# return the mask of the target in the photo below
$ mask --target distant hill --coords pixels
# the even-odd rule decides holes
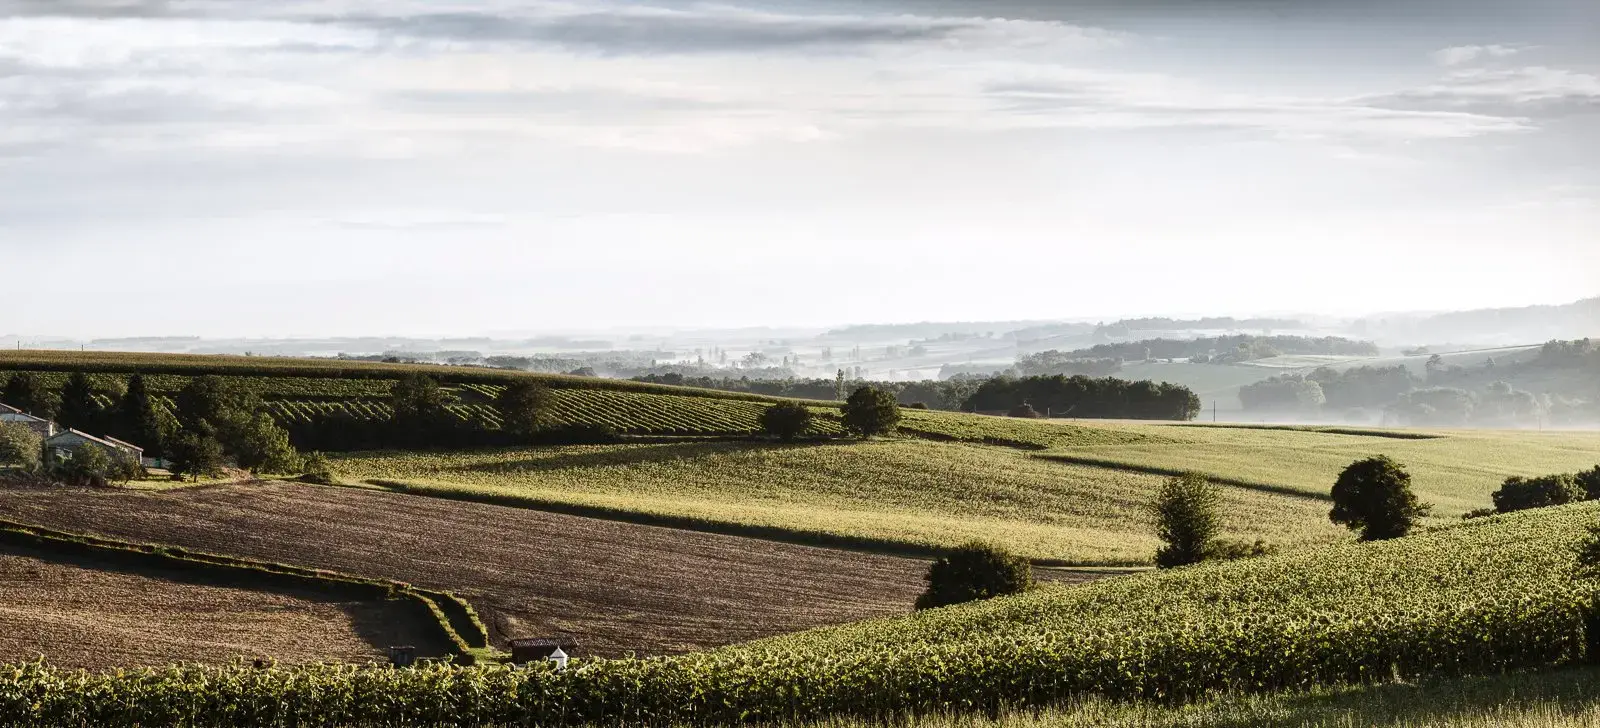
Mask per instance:
[[[1356,321],[1350,328],[1351,333],[1386,343],[1419,345],[1453,343],[1457,344],[1510,345],[1553,340],[1566,340],[1600,336],[1600,296],[1565,305],[1483,309],[1426,315],[1402,314],[1369,317]]]

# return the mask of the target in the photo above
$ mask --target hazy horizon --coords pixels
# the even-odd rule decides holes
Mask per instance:
[[[0,0],[0,266],[8,292],[0,333],[77,337],[464,336],[500,332],[832,327],[852,323],[1015,320],[1109,320],[1140,316],[1359,315],[1572,303],[1600,292],[1600,3],[1554,0],[1527,2],[1181,2],[884,0],[880,2],[539,0],[219,2],[207,0]]]

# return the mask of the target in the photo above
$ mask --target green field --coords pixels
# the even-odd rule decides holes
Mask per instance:
[[[791,445],[739,442],[692,442],[560,447],[449,453],[360,453],[335,459],[341,478],[405,483],[407,491],[538,507],[587,506],[608,511],[671,517],[713,530],[720,524],[783,530],[801,538],[888,546],[939,547],[979,538],[999,542],[1035,558],[1079,564],[1134,564],[1147,562],[1157,545],[1142,512],[1162,480],[1160,476],[1053,462],[1014,448],[904,439]],[[1326,541],[1344,536],[1326,520],[1327,505],[1320,500],[1226,487],[1227,529],[1231,535],[1287,543]]]

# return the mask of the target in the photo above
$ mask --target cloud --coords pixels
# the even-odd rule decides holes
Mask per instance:
[[[1477,113],[1550,116],[1600,107],[1600,77],[1587,73],[1540,66],[1506,69],[1464,69],[1452,71],[1433,84],[1364,99],[1366,103],[1416,110],[1472,111]]]
[[[1445,48],[1435,51],[1432,55],[1433,60],[1440,65],[1447,66],[1457,66],[1483,58],[1502,58],[1511,56],[1521,52],[1521,48],[1512,46],[1500,45],[1468,45]]]

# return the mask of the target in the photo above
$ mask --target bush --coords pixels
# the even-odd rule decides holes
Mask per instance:
[[[1018,418],[1041,418],[1042,416],[1028,402],[1024,402],[1015,406],[1008,411],[1008,416]]]
[[[332,467],[331,463],[325,455],[319,452],[312,452],[303,459],[302,467],[303,473],[298,479],[302,482],[326,485],[332,485],[337,484],[337,479]]]
[[[1600,464],[1591,469],[1577,473],[1574,477],[1575,482],[1585,490],[1585,499],[1590,500],[1600,499]]]
[[[926,575],[927,590],[916,600],[916,609],[928,609],[1023,592],[1031,588],[1034,583],[1030,564],[1025,558],[1010,553],[996,546],[980,542],[970,542],[940,557],[931,565]]]
[[[764,411],[760,417],[760,424],[764,433],[786,441],[792,441],[810,431],[813,416],[809,408],[801,404],[785,402],[773,405]]]
[[[105,487],[111,480],[120,478],[123,483],[132,477],[121,477],[128,474],[128,469],[99,446],[87,443],[83,443],[74,448],[68,457],[52,463],[51,474],[57,479],[65,483],[82,486]]]
[[[1333,508],[1329,519],[1359,532],[1361,540],[1370,541],[1391,539],[1407,535],[1430,510],[1431,506],[1420,502],[1410,488],[1410,476],[1401,465],[1386,456],[1378,456],[1353,463],[1342,472],[1332,489]]]
[[[901,419],[898,403],[892,394],[874,387],[864,386],[854,391],[841,407],[842,423],[844,429],[863,438],[892,433]]]
[[[1165,544],[1156,553],[1155,560],[1158,567],[1167,568],[1197,563],[1206,559],[1216,537],[1221,530],[1220,515],[1221,493],[1204,475],[1190,473],[1167,480],[1163,485],[1150,509],[1155,521],[1157,535]]]
[[[578,423],[540,430],[534,437],[535,444],[554,445],[610,444],[622,441],[621,433],[613,427],[599,423]]]
[[[918,401],[902,405],[902,407],[907,409],[928,410],[930,409],[929,405],[924,402]]]
[[[1533,508],[1552,506],[1583,500],[1585,492],[1572,475],[1561,474],[1533,478],[1513,477],[1507,478],[1500,489],[1491,495],[1497,512],[1506,513]]]
[[[1467,512],[1462,515],[1462,520],[1469,520],[1496,515],[1499,512],[1493,508],[1479,508]]]
[[[41,464],[42,438],[32,430],[19,423],[2,422],[0,426],[0,466],[9,466],[18,467],[29,472],[36,470]]]

